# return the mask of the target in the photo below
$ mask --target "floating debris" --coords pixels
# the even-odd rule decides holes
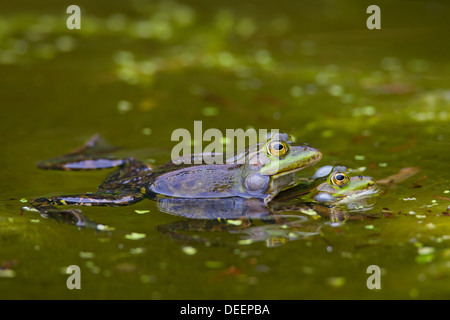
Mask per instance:
[[[239,240],[238,243],[240,245],[249,245],[253,243],[253,240],[251,239],[242,239],[244,240]]]
[[[420,171],[420,167],[406,167],[408,168],[403,168],[398,172],[400,173],[395,174],[383,179],[377,180],[377,183],[382,184],[397,184],[402,182],[416,174]]]
[[[190,246],[186,246],[182,247],[182,250],[185,254],[190,255],[194,255],[196,254],[198,250],[194,247]]]
[[[436,229],[436,226],[432,223],[428,223],[426,226],[426,227],[428,230],[432,230]]]
[[[112,231],[116,229],[113,227],[107,226],[109,225],[98,224],[96,227],[97,230],[102,231]]]
[[[450,198],[437,196],[435,196],[433,197],[439,199],[443,200],[450,201]],[[432,204],[437,204],[437,203],[432,201],[434,203]],[[434,201],[436,201],[435,199]]]
[[[228,219],[227,222],[227,224],[238,226],[242,225],[242,220],[234,220]]]
[[[334,288],[339,288],[343,286],[346,282],[346,281],[345,277],[330,277],[326,279],[327,284]]]
[[[135,210],[134,209],[135,213],[139,214],[143,214],[148,213],[151,211],[149,210]]]
[[[91,261],[87,261],[86,263],[86,267],[88,267],[90,271],[94,274],[99,274],[101,272],[101,268],[100,267],[95,265],[95,263]]]
[[[0,269],[0,278],[14,278],[16,274],[14,270],[10,269]]]
[[[314,216],[318,215],[317,212],[310,208],[306,210],[302,209],[300,210],[302,214],[303,213],[306,214],[310,216]]]
[[[353,117],[368,116],[372,116],[376,114],[376,110],[375,107],[371,106],[362,106],[364,107],[354,108],[352,111],[352,115]]]
[[[121,272],[131,272],[129,273],[135,272],[137,268],[135,264],[131,263],[124,262],[116,265],[117,270]]]
[[[79,256],[84,259],[91,259],[95,257],[95,254],[92,252],[87,252],[81,251],[80,253],[79,251]]]
[[[142,239],[146,237],[146,234],[142,233],[131,232],[133,233],[125,235],[125,238],[129,240],[138,240]]]
[[[416,259],[415,259],[417,263],[422,264],[428,263],[433,261],[435,257],[435,248],[433,247],[422,247],[418,249],[418,256],[416,256]]]

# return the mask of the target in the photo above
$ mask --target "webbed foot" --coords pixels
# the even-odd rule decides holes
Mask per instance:
[[[67,205],[90,206],[125,206],[142,200],[145,196],[141,193],[136,193],[130,192],[123,194],[108,194],[102,193],[84,194],[60,196],[45,198],[39,198],[30,201],[30,204],[44,217],[53,219],[59,222],[63,222],[80,227],[98,228],[98,224],[90,220],[83,215],[81,210],[72,208],[64,209],[59,209],[54,206],[57,205]]]

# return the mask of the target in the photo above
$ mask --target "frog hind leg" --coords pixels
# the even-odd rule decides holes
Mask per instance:
[[[126,206],[140,201],[144,198],[144,194],[132,191],[129,192],[113,193],[102,192],[72,195],[66,195],[35,199],[30,201],[30,203],[34,208],[38,210],[41,215],[55,220],[59,222],[63,222],[81,227],[89,227],[98,229],[98,224],[88,219],[82,215],[81,210],[71,208],[65,209],[56,208],[55,206],[65,206],[69,205],[84,206]]]
[[[89,139],[84,145],[64,155],[45,160],[37,163],[37,167],[42,169],[59,170],[71,171],[74,170],[95,170],[99,169],[119,167],[129,163],[133,159],[117,159],[103,154],[111,152],[119,148],[109,144],[102,139],[98,133]]]

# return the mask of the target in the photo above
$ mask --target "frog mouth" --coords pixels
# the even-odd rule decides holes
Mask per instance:
[[[305,146],[302,150],[302,152],[306,152],[309,148],[309,152],[308,155],[298,161],[293,162],[291,165],[286,167],[286,168],[279,170],[279,172],[274,176],[280,176],[294,173],[313,165],[320,161],[322,158],[322,154],[319,150],[309,147]]]

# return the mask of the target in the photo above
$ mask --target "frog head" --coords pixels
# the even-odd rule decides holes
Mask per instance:
[[[320,151],[305,144],[296,144],[292,143],[288,135],[280,133],[271,136],[267,142],[259,144],[257,148],[247,154],[247,158],[245,163],[243,187],[249,195],[257,197],[258,196],[263,197],[266,203],[269,201],[282,190],[291,185],[294,181],[294,173],[302,169],[315,164],[323,157]]]
[[[366,176],[350,176],[346,167],[340,166],[330,167],[331,171],[326,180],[326,181],[318,185],[313,192],[314,201],[326,204],[331,204],[344,203],[371,197],[378,195],[380,190],[376,184],[375,180],[373,178]]]

